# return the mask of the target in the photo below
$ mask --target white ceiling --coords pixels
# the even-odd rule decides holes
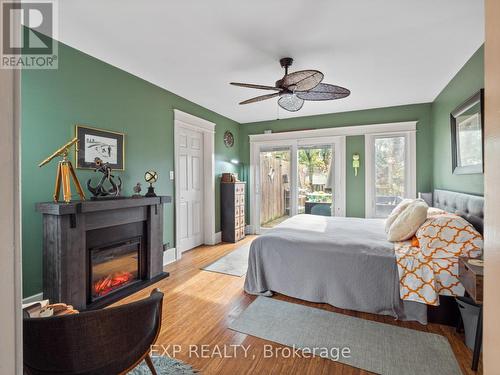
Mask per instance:
[[[318,69],[325,74],[324,82],[347,87],[353,92],[347,99],[323,102],[307,102],[295,115],[280,109],[279,118],[346,111],[432,101],[484,41],[484,9],[482,0],[239,0],[106,0],[64,0],[59,2],[60,40],[65,43],[241,123],[277,119],[277,100],[239,106],[238,102],[267,92],[230,86],[227,82],[234,81],[272,85],[284,74],[278,63],[280,57],[290,56],[296,59],[291,70]]]

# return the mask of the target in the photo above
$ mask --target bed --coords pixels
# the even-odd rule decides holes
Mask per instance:
[[[451,314],[447,309],[450,301],[445,299],[439,308],[429,308],[423,303],[401,300],[399,294],[399,277],[394,252],[394,244],[386,240],[383,219],[370,219],[331,217],[308,215],[296,215],[255,239],[250,248],[247,273],[244,288],[247,293],[260,294],[275,292],[313,302],[327,303],[339,308],[391,316],[401,320],[416,320],[425,325],[428,321],[436,321],[435,316]],[[454,213],[458,213],[469,221],[482,234],[483,210],[484,201],[482,197],[442,190],[436,190],[431,194],[425,194],[421,197],[435,207]]]

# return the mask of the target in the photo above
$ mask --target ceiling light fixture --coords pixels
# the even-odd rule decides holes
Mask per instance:
[[[285,70],[285,74],[280,80],[276,81],[275,86],[270,86],[254,84],[231,82],[230,84],[235,86],[265,90],[278,91],[274,93],[259,96],[244,101],[238,104],[248,104],[279,97],[278,104],[281,108],[294,113],[303,107],[305,101],[319,101],[332,100],[344,98],[350,95],[350,90],[336,85],[321,83],[324,77],[322,72],[315,70],[305,70],[288,73],[288,68],[293,64],[293,59],[289,57],[280,59],[280,64]]]

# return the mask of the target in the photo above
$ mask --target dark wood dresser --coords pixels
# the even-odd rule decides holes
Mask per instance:
[[[227,242],[237,242],[245,237],[245,182],[221,182],[221,213],[222,235],[222,241]]]

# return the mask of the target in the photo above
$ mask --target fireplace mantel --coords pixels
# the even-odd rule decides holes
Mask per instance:
[[[64,302],[82,310],[103,307],[169,275],[163,271],[163,204],[171,202],[171,197],[167,196],[154,197],[122,198],[59,203],[47,202],[36,204],[36,210],[43,215],[43,296],[53,302]],[[138,228],[143,239],[142,259],[144,272],[140,281],[113,293],[99,301],[93,301],[90,296],[89,274],[90,264],[89,246],[97,241],[126,239],[130,236],[131,228]]]
[[[59,215],[64,215],[109,210],[162,204],[171,202],[171,196],[159,196],[157,197],[122,198],[98,200],[76,201],[68,203],[60,202],[56,203],[52,202],[36,203],[36,210],[42,214]]]

